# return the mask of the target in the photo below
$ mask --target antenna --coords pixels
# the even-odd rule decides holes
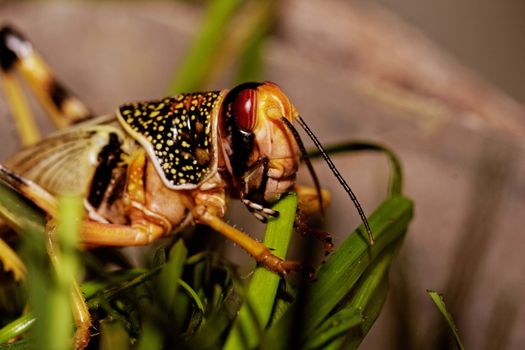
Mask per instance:
[[[288,127],[292,133],[298,145],[301,152],[302,158],[305,162],[311,175],[314,182],[314,185],[317,193],[320,206],[321,213],[324,217],[324,209],[321,190],[320,182],[309,158],[307,152],[301,139],[297,131],[290,122],[286,118],[282,117],[282,119]]]
[[[301,126],[305,131],[314,143],[319,150],[321,155],[324,159],[333,173],[334,175],[345,190],[351,199],[359,214],[367,232],[370,245],[374,245],[374,240],[372,232],[369,224],[365,214],[356,196],[348,184],[337,169],[332,161],[322,146],[320,142],[310,129],[302,118],[298,115],[298,121]],[[291,123],[287,120],[283,118],[290,129],[291,129],[295,136],[297,132]],[[303,142],[298,141],[300,147],[304,148]]]

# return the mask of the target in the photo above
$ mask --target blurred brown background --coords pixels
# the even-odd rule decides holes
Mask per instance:
[[[493,1],[375,1],[386,9],[363,1],[310,0],[282,1],[276,28],[264,52],[264,78],[280,84],[324,144],[351,139],[365,139],[389,145],[401,156],[406,172],[406,193],[415,200],[415,217],[391,277],[391,294],[383,313],[362,346],[366,349],[397,349],[446,348],[441,332],[442,320],[425,292],[428,288],[442,292],[456,319],[465,345],[471,349],[525,349],[525,312],[520,297],[525,293],[523,219],[525,204],[525,113],[523,109],[525,68],[525,3],[519,0]],[[183,2],[46,2],[0,3],[0,21],[14,24],[31,39],[56,73],[98,113],[111,113],[121,102],[159,97],[164,94],[174,71],[200,23],[202,12],[201,3]],[[336,157],[337,166],[349,179],[367,212],[371,212],[385,195],[388,173],[387,161],[378,155]],[[327,229],[342,238],[359,222],[357,214],[324,165],[317,165],[324,185],[334,194],[334,202],[327,216]],[[3,95],[0,100],[1,159],[19,148]],[[241,206],[234,205],[230,220],[247,228],[254,221]],[[42,128],[51,131],[50,125],[42,118]],[[224,88],[220,80],[210,87]]]

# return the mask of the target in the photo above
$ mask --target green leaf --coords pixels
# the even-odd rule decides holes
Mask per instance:
[[[139,340],[137,350],[158,350],[162,349],[162,334],[152,323],[147,321],[143,327],[142,330],[141,336]]]
[[[340,311],[328,318],[325,322],[329,322],[331,318],[341,311],[348,310],[361,314],[362,322],[358,328],[346,336],[335,338],[328,348],[340,349],[343,345],[347,349],[357,349],[379,315],[387,297],[388,289],[388,274],[393,259],[402,243],[403,239],[399,239],[388,246],[366,271],[364,272],[359,281],[351,293],[351,297]]]
[[[125,350],[129,349],[130,340],[129,336],[124,327],[122,323],[116,320],[105,319],[100,322],[101,335],[100,344],[99,350]]]
[[[355,142],[347,142],[339,144],[324,146],[325,152],[331,155],[339,153],[370,151],[384,153],[388,158],[391,164],[392,171],[389,188],[389,196],[402,195],[403,177],[401,163],[396,154],[389,148],[383,145],[375,143],[363,141],[359,141]],[[310,158],[320,157],[320,151],[317,149],[308,150],[308,154]]]
[[[45,224],[45,219],[43,213],[23,200],[22,196],[1,180],[0,181],[0,216],[5,220],[6,220],[10,227],[21,234],[29,227],[39,230],[43,232]]]
[[[251,1],[251,8],[246,11],[245,17],[251,16],[251,22],[243,29],[247,33],[242,50],[239,54],[239,60],[236,79],[236,83],[243,83],[249,81],[257,81],[261,79],[263,67],[263,53],[270,31],[274,28],[278,11],[277,7],[280,5],[279,1],[273,0],[266,0],[264,1]]]
[[[0,331],[0,345],[22,334],[32,327],[35,321],[34,317],[31,313],[27,313],[3,327]]]
[[[255,346],[259,343],[259,338],[264,328],[269,321],[275,302],[275,298],[281,277],[277,274],[268,270],[263,267],[257,267],[250,282],[245,301],[224,346],[225,350],[233,350],[243,348],[251,348]],[[277,219],[272,219],[268,222],[264,240],[264,244],[271,249],[274,255],[281,258],[285,258],[293,231],[295,216],[297,205],[297,194],[289,194],[272,207],[281,214]]]
[[[427,290],[427,294],[431,297],[432,301],[434,302],[438,309],[444,317],[449,326],[449,327],[453,334],[458,349],[463,350],[464,348],[460,338],[458,330],[452,316],[448,311],[444,302],[442,295],[435,291]]]
[[[159,277],[159,284],[160,288],[159,291],[163,299],[166,306],[170,309],[175,305],[177,292],[179,285],[178,281],[182,275],[184,265],[187,255],[187,249],[184,244],[183,240],[178,240],[170,251],[168,263],[163,268]]]
[[[375,212],[370,216],[369,220],[376,239],[374,246],[369,246],[366,238],[366,234],[362,225],[342,243],[340,247],[335,251],[319,269],[317,273],[317,279],[307,288],[299,292],[298,299],[303,301],[294,303],[280,320],[271,326],[265,338],[275,340],[265,343],[265,348],[278,349],[285,349],[288,330],[299,320],[302,326],[301,334],[296,334],[296,343],[304,343],[308,335],[318,328],[322,323],[347,296],[351,291],[365,271],[390,244],[403,238],[412,216],[412,202],[405,197],[395,196],[385,200]]]
[[[365,319],[361,313],[354,309],[342,309],[325,321],[321,327],[315,330],[315,331],[309,338],[304,347],[305,350],[320,349],[326,348],[329,343],[335,339],[337,339],[354,329],[358,329]]]
[[[52,279],[48,289],[47,297],[45,301],[45,311],[41,313],[36,313],[37,321],[36,325],[38,329],[37,337],[40,333],[39,342],[43,348],[56,349],[70,349],[73,335],[72,298],[72,285],[76,280],[78,265],[76,254],[77,239],[83,212],[83,205],[81,199],[76,196],[61,196],[58,201],[58,213],[56,235],[49,234],[48,242],[48,251],[53,265],[55,278]],[[41,289],[36,289],[31,294],[42,293]],[[33,284],[32,288],[39,288]]]
[[[244,2],[239,0],[216,0],[208,2],[208,6],[199,32],[193,40],[193,44],[189,48],[183,61],[178,69],[173,81],[169,88],[169,93],[173,95],[182,92],[186,92],[197,91],[203,84],[206,79],[211,66],[214,62],[214,54],[220,44],[223,40],[230,21],[238,8]]]

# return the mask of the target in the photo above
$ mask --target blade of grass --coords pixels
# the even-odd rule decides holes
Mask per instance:
[[[35,317],[31,313],[27,313],[3,327],[0,331],[0,345],[24,333],[32,327],[35,322]]]
[[[110,277],[106,280],[99,280],[101,279],[87,281],[83,282],[81,286],[81,290],[86,299],[89,299],[95,296],[96,294],[108,289],[115,285],[119,285],[149,272],[153,271],[140,268],[134,268],[124,271],[118,271],[114,273],[109,275]],[[154,272],[158,272],[156,269]]]
[[[173,94],[201,89],[217,78],[219,74],[229,70],[229,66],[238,60],[236,82],[244,82],[258,79],[263,65],[261,60],[263,45],[275,21],[279,2],[275,0],[251,1],[217,0],[210,3],[205,13],[201,30],[194,40],[178,70],[169,89],[169,93]]]
[[[130,341],[129,336],[121,322],[105,319],[100,322],[101,336],[99,350],[125,350],[129,349]]]
[[[271,30],[275,27],[276,18],[279,2],[275,0],[267,0],[263,1],[252,1],[251,6],[241,16],[249,19],[243,29],[245,38],[240,41],[241,49],[237,50],[239,58],[236,79],[236,83],[241,83],[249,81],[256,81],[260,80],[261,75],[263,68],[263,57],[262,53]],[[236,31],[237,27],[232,30]]]
[[[150,322],[146,322],[142,328],[142,332],[139,340],[137,350],[157,350],[162,348],[162,335],[160,331]]]
[[[222,41],[230,20],[234,15],[238,7],[242,4],[242,0],[218,0],[214,1],[209,1],[200,30],[193,42],[179,68],[168,90],[170,94],[175,94],[183,92],[197,91],[205,80],[210,67],[213,63],[214,52]]]
[[[325,321],[322,326],[315,331],[310,337],[310,338],[303,347],[305,350],[324,349],[328,346],[327,344],[354,329],[359,329],[364,320],[364,318],[362,314],[356,310],[348,309],[344,309],[331,316],[329,320]]]
[[[22,257],[28,257],[31,259],[22,259],[29,263],[29,267],[35,267],[40,271],[28,271],[29,283],[34,283],[41,286],[44,284],[46,272],[45,268],[47,258],[44,249],[44,218],[41,212],[36,209],[23,200],[21,196],[9,186],[0,180],[0,216],[16,231],[21,234],[27,234],[22,251]],[[36,318],[30,312],[11,322],[0,330],[0,343],[4,343],[9,340],[24,333],[34,326]],[[32,275],[36,281],[32,282]],[[42,297],[42,292],[37,295]],[[25,345],[20,345],[21,349]]]
[[[308,349],[312,349],[332,347],[337,349],[344,341],[346,349],[357,348],[372,325],[377,317],[386,298],[388,273],[390,265],[397,249],[400,245],[401,241],[393,243],[394,248],[387,248],[363,274],[355,288],[351,293],[352,295],[350,299],[341,304],[340,309],[322,322],[321,326],[308,336],[305,347]],[[360,319],[358,323],[352,323],[353,319],[357,315]],[[354,329],[349,338],[344,336],[352,329]]]
[[[384,202],[369,218],[377,236],[376,244],[370,248],[367,242],[362,224],[357,231],[344,241],[334,254],[329,257],[324,265],[320,267],[317,276],[317,280],[313,283],[310,291],[309,308],[307,308],[309,318],[312,322],[307,332],[312,330],[339,302],[350,290],[362,273],[390,243],[397,240],[403,236],[412,216],[412,202],[405,197],[392,197]]]
[[[51,285],[46,313],[37,316],[37,327],[42,326],[46,333],[44,337],[45,341],[38,344],[49,344],[43,348],[56,349],[67,349],[71,348],[73,318],[71,304],[72,289],[78,274],[79,266],[76,255],[77,240],[83,213],[83,204],[79,196],[60,196],[58,202],[57,234],[56,238],[51,236],[48,240],[48,250],[55,272],[54,285]]]
[[[178,240],[170,251],[168,263],[163,267],[159,277],[159,290],[166,305],[169,309],[173,308],[176,302],[176,296],[179,285],[178,281],[182,275],[184,265],[187,255],[187,249],[182,240]]]
[[[460,338],[458,330],[452,316],[448,311],[445,304],[442,296],[438,292],[430,290],[427,290],[427,293],[431,298],[434,303],[445,319],[449,327],[453,334],[458,349],[463,350],[464,348]]]
[[[45,247],[45,235],[41,227],[30,225],[24,234],[24,246],[23,251],[28,267],[28,282],[31,305],[37,320],[35,324],[35,342],[43,348],[54,349],[67,349],[71,348],[72,334],[71,287],[75,277],[77,266],[75,253],[77,232],[82,210],[82,204],[78,198],[64,197],[59,202],[59,212],[57,230],[57,235],[60,246],[54,247],[58,255],[52,259],[55,271],[52,271],[50,262]],[[56,258],[60,254],[60,259]]]
[[[136,277],[132,275],[130,280],[120,281],[115,285],[111,285],[106,290],[100,291],[95,294],[90,296],[87,303],[90,309],[99,307],[102,303],[113,298],[122,292],[128,289],[139,285],[145,282],[150,279],[158,273],[159,273],[159,268],[149,270],[137,276]]]
[[[252,348],[258,344],[262,329],[266,326],[270,318],[273,308],[275,302],[275,298],[281,277],[275,273],[270,271],[263,267],[258,267],[255,271],[249,285],[245,302],[242,307],[224,346],[224,350],[231,350],[243,348]],[[280,258],[285,258],[293,231],[293,227],[297,205],[297,195],[291,194],[285,197],[272,208],[280,213],[279,218],[270,220],[267,225],[264,241],[264,245],[271,248],[273,253]]]
[[[179,279],[181,279],[188,252],[183,240],[179,239],[171,249],[169,255],[168,261],[161,271],[158,282],[158,292],[166,313],[170,314],[173,318],[173,322],[178,329],[182,329],[182,326],[191,312],[186,301],[181,302],[181,298],[178,294],[179,283]]]
[[[307,335],[314,331],[330,313],[348,294],[366,269],[389,244],[403,237],[412,216],[412,203],[409,199],[399,196],[394,196],[384,201],[370,217],[370,224],[376,236],[376,243],[371,248],[367,243],[366,234],[362,225],[342,243],[340,247],[335,251],[319,269],[317,273],[317,280],[306,289],[301,292],[306,294],[305,302],[301,305],[294,304],[279,321],[270,327],[265,339],[279,339],[284,342],[287,338],[287,333],[294,321],[295,317],[299,317],[303,320],[307,320],[301,334],[296,335],[297,339],[305,339]],[[265,343],[265,348],[278,349],[286,347],[286,343],[279,343],[274,341]]]
[[[0,216],[5,219],[9,226],[19,233],[23,233],[25,229],[29,226],[37,230],[40,230],[43,234],[43,230],[45,223],[44,215],[40,211],[23,200],[19,194],[0,179]]]
[[[352,296],[345,308],[352,310],[359,311],[363,317],[363,321],[358,330],[354,332],[350,332],[347,336],[338,338],[326,348],[340,349],[343,347],[347,349],[357,349],[372,326],[379,315],[386,300],[389,287],[388,278],[389,271],[392,261],[402,244],[403,239],[401,238],[390,245],[365,272],[355,288],[352,292]]]
[[[347,142],[339,144],[324,146],[326,152],[330,155],[340,153],[371,151],[384,153],[388,158],[391,164],[392,172],[390,179],[389,191],[388,196],[401,195],[403,183],[403,176],[401,163],[396,154],[389,148],[380,144],[363,141],[358,141],[356,142]],[[320,157],[320,153],[318,149],[314,149],[307,151],[310,158]]]

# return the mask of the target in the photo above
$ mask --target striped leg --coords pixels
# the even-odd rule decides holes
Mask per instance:
[[[18,32],[9,26],[0,28],[0,71],[10,106],[14,116],[22,121],[17,123],[24,143],[30,143],[39,138],[28,107],[19,85],[15,78],[14,73],[18,71],[26,81],[45,109],[47,113],[58,128],[62,128],[74,123],[90,118],[92,114],[83,102],[75,96],[66,88],[56,80],[49,68],[34,49],[31,43]]]
[[[55,199],[46,191],[39,186],[32,182],[19,176],[0,164],[0,180],[13,188],[13,189],[45,211],[50,214],[54,214],[56,209]],[[25,279],[26,271],[25,265],[15,252],[0,238],[0,262],[4,269],[13,273],[15,280],[20,281]],[[0,224],[6,224],[16,231],[20,232],[23,228],[23,224],[14,216],[7,211],[0,207],[1,220],[3,221]]]

